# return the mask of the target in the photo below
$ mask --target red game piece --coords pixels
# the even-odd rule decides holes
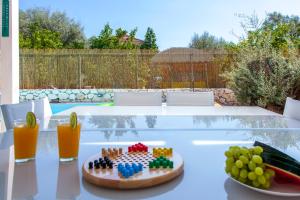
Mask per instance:
[[[128,152],[148,152],[148,147],[145,145],[141,143],[136,143],[138,144],[135,144],[131,146],[128,147]]]

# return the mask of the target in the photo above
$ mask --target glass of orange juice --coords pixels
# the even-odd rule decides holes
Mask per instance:
[[[70,120],[70,123],[62,122],[57,126],[58,143],[59,155],[59,160],[62,161],[70,161],[74,160],[78,158],[79,147],[80,135],[81,125],[77,123],[77,115],[76,117],[76,125],[72,124],[72,120]],[[71,119],[73,117],[72,116],[73,112],[71,115]]]
[[[35,122],[36,123],[32,126],[28,125],[29,124],[24,121],[19,120],[14,122],[14,146],[15,162],[27,162],[27,161],[35,159],[37,143],[39,129],[39,125]]]

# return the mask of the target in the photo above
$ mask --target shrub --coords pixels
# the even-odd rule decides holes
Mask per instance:
[[[223,74],[223,76],[227,81],[227,86],[233,90],[239,102],[248,105],[258,105],[262,107],[275,106],[283,107],[285,100],[287,96],[294,97],[299,90],[300,76],[300,61],[297,49],[293,48],[285,49],[285,51],[279,51],[271,47],[269,41],[264,41],[262,45],[258,46],[248,45],[242,46],[239,50],[236,59],[231,69]]]

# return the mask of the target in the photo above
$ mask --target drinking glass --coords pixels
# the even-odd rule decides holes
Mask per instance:
[[[35,159],[37,143],[39,128],[38,122],[35,127],[32,128],[27,126],[25,121],[23,120],[15,120],[14,123],[14,146],[15,162],[26,162],[30,160],[34,160]]]
[[[60,122],[57,126],[58,145],[59,153],[59,160],[62,161],[71,161],[77,159],[78,157],[79,146],[80,136],[81,125],[79,124],[74,128],[71,127],[70,123],[62,122]]]

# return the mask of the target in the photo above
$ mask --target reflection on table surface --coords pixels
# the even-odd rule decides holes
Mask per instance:
[[[14,167],[13,183],[12,196],[13,199],[23,199],[21,198],[29,199],[33,199],[34,197],[38,192],[37,176],[36,171],[36,166],[35,161],[29,161],[31,162],[23,163],[16,163]]]
[[[261,115],[257,116],[155,116],[157,115],[149,116],[103,116],[97,115],[99,116],[79,116],[79,121],[82,125],[83,130],[115,129],[124,130],[132,129],[141,130],[150,129],[165,130],[169,129],[176,130],[200,130],[204,129],[225,130],[261,129],[296,129],[300,130],[300,121],[283,117],[279,115],[273,116],[265,116]],[[42,123],[41,129],[46,130],[56,130],[57,124],[61,121],[69,120],[69,116],[54,115],[49,119],[45,119]]]
[[[70,162],[60,162],[59,164],[59,168],[57,178],[57,183],[56,198],[59,199],[76,199],[80,194],[80,182],[78,165],[78,161],[74,160],[76,161]]]
[[[278,200],[283,198],[264,195],[244,188],[228,180],[223,168],[225,160],[224,151],[231,145],[251,146],[255,140],[263,141],[279,149],[300,160],[300,131],[249,130],[245,131],[140,131],[133,130],[131,131],[114,131],[83,131],[81,135],[80,148],[78,161],[63,163],[58,162],[57,136],[56,132],[39,132],[38,149],[36,160],[19,165],[14,163],[13,153],[12,138],[13,134],[10,132],[5,133],[0,144],[0,195],[1,199],[75,199],[177,199],[181,198],[194,199],[228,199],[232,200],[241,199],[251,200],[258,199],[273,199]],[[102,147],[125,147],[136,142],[142,142],[150,146],[161,146],[172,147],[183,156],[185,164],[183,175],[168,183],[156,187],[145,189],[124,191],[107,189],[97,187],[86,182],[82,177],[81,167],[86,159],[100,151]],[[292,200],[299,198],[289,198]]]

